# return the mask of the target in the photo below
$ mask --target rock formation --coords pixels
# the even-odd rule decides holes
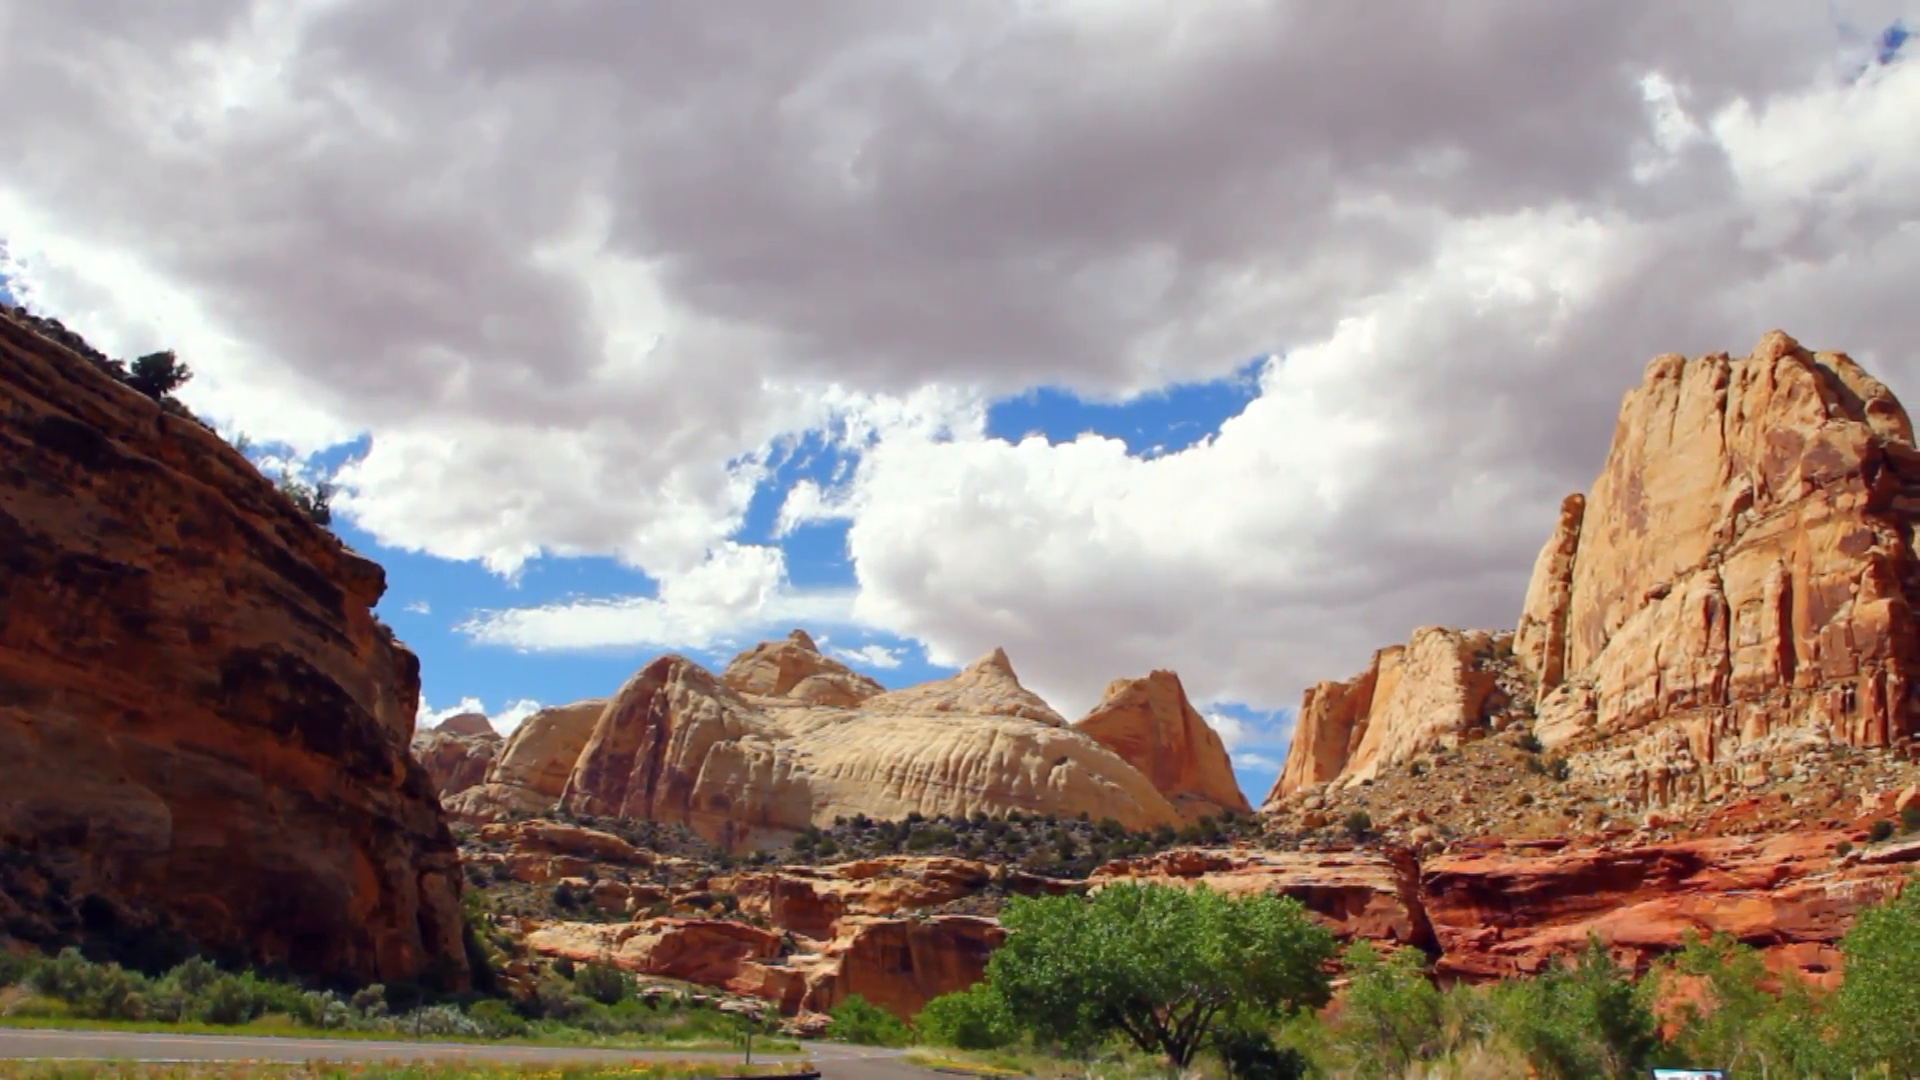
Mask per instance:
[[[1877,749],[1907,744],[1920,730],[1910,695],[1920,663],[1914,608],[1917,572],[1911,539],[1920,501],[1920,461],[1908,416],[1889,391],[1843,354],[1808,352],[1776,330],[1747,358],[1658,356],[1625,402],[1606,465],[1582,505],[1571,502],[1536,569],[1523,622],[1536,646],[1522,654],[1540,689],[1538,736],[1549,747],[1568,747],[1577,768],[1612,777],[1640,800],[1656,804],[1711,796],[1796,744],[1832,742]]]
[[[930,815],[1021,812],[1112,817],[1134,830],[1180,822],[1180,814],[1145,776],[1098,742],[1071,728],[1043,702],[1020,686],[1003,652],[996,652],[947,680],[865,697],[853,707],[817,703],[810,685],[849,688],[846,669],[796,640],[748,651],[719,678],[680,656],[666,656],[649,663],[607,703],[572,771],[560,801],[575,813],[680,823],[733,850],[778,844],[807,827],[858,814],[895,820],[914,812]],[[785,697],[735,689],[735,684],[787,690]]]
[[[1221,738],[1192,706],[1176,673],[1156,670],[1145,678],[1116,680],[1108,686],[1099,705],[1073,725],[1133,765],[1190,820],[1228,812],[1244,814],[1252,811],[1233,774],[1231,762]]]
[[[461,714],[434,728],[420,731],[412,738],[411,753],[426,769],[436,791],[458,792],[483,782],[500,750],[502,740],[483,714]]]
[[[48,944],[76,935],[156,953],[173,934],[214,953],[343,980],[466,983],[457,855],[425,771],[408,755],[418,701],[418,662],[370,612],[385,587],[383,571],[308,519],[246,459],[176,405],[161,406],[114,378],[97,355],[78,355],[10,311],[0,312],[0,791],[0,847],[7,856],[0,922],[6,933]]]
[[[1450,746],[1504,724],[1515,701],[1511,675],[1511,638],[1480,632],[1428,627],[1416,630],[1410,643],[1377,651],[1367,671],[1348,682],[1323,682],[1307,691],[1284,768],[1267,800],[1269,804],[1295,791],[1336,780],[1350,782],[1372,778],[1382,767],[1399,763],[1436,746]]]
[[[821,705],[852,707],[885,692],[879,683],[820,653],[814,641],[805,631],[796,629],[784,641],[763,643],[737,655],[724,670],[721,680],[729,687],[744,694],[787,699]]]
[[[553,808],[606,703],[604,699],[591,699],[567,705],[544,708],[525,718],[495,755],[482,781],[441,785],[442,802],[456,819],[486,821],[511,813],[543,813]]]
[[[1536,564],[1510,651],[1452,631],[1422,630],[1404,651],[1383,650],[1366,676],[1309,690],[1286,767],[1268,803],[1316,784],[1356,782],[1428,745],[1471,737],[1502,704],[1529,716],[1540,743],[1568,758],[1575,773],[1604,784],[1637,806],[1720,799],[1813,747],[1913,748],[1920,717],[1909,699],[1920,664],[1914,609],[1920,573],[1910,542],[1920,505],[1920,459],[1907,415],[1888,390],[1841,353],[1810,353],[1776,330],[1748,358],[1658,356],[1625,400],[1606,463],[1590,494],[1570,496]]]

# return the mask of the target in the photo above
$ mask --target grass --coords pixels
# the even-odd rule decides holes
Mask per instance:
[[[460,1062],[395,1064],[377,1063],[321,1064],[275,1064],[248,1062],[171,1063],[0,1061],[0,1080],[695,1080],[699,1078],[741,1075],[737,1067],[706,1063],[672,1063],[585,1065],[477,1065]],[[756,1071],[750,1075],[774,1077],[784,1074],[772,1071]]]
[[[923,1068],[981,1076],[996,1077],[1028,1076],[1028,1072],[1022,1069],[1005,1067],[966,1060],[951,1056],[947,1052],[913,1051],[904,1056],[907,1061]]]
[[[559,1047],[601,1047],[613,1049],[678,1050],[693,1052],[729,1052],[741,1049],[737,1042],[711,1038],[677,1039],[639,1036],[599,1036],[583,1031],[564,1037],[531,1036],[493,1039],[458,1036],[411,1035],[406,1033],[374,1030],[322,1029],[307,1027],[280,1016],[264,1016],[244,1025],[226,1026],[201,1023],[0,1015],[0,1028],[109,1031],[140,1033],[340,1039],[344,1040],[487,1044]],[[754,1053],[796,1054],[801,1048],[795,1040],[755,1035],[753,1042]],[[0,1078],[11,1076],[0,1066]]]

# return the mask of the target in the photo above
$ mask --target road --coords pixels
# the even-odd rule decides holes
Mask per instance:
[[[0,1029],[0,1059],[43,1059],[157,1061],[175,1062],[248,1060],[299,1063],[310,1061],[474,1060],[495,1063],[571,1063],[661,1061],[740,1062],[738,1053],[617,1050],[501,1044],[320,1039],[70,1030]],[[754,1054],[755,1062],[811,1059],[829,1080],[924,1080],[932,1074],[905,1062],[899,1051],[816,1042],[798,1053]]]

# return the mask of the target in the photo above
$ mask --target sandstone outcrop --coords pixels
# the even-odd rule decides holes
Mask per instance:
[[[498,751],[483,780],[470,785],[440,786],[443,804],[455,819],[470,821],[491,821],[510,813],[544,813],[553,810],[573,768],[606,705],[605,699],[589,699],[566,705],[543,708],[526,717]]]
[[[436,791],[458,792],[483,782],[501,748],[501,738],[483,716],[479,716],[484,731],[474,732],[459,730],[446,724],[416,733],[410,746],[413,755],[426,769]]]
[[[1419,893],[1419,869],[1410,853],[1394,850],[1378,852],[1263,852],[1209,849],[1181,849],[1151,856],[1113,861],[1099,868],[1088,882],[1096,890],[1119,882],[1208,888],[1231,895],[1267,894],[1294,898],[1344,940],[1359,938],[1434,949],[1434,935],[1426,920]]]
[[[1705,937],[1721,932],[1764,951],[1779,968],[1793,968],[1816,983],[1832,986],[1840,969],[1839,941],[1859,911],[1898,894],[1920,860],[1920,844],[1888,846],[1867,856],[1841,856],[1838,848],[1855,834],[1841,831],[1808,831],[1769,837],[1725,837],[1657,844],[1507,845],[1428,860],[1420,872],[1420,895],[1441,951],[1437,969],[1443,977],[1476,980],[1535,973],[1584,947],[1590,933],[1598,936],[1616,958],[1644,971],[1655,957],[1681,947],[1690,933]]]
[[[1842,353],[1810,353],[1776,330],[1746,358],[1658,356],[1625,401],[1607,462],[1582,507],[1570,506],[1536,569],[1522,623],[1538,646],[1522,655],[1542,693],[1536,730],[1543,744],[1570,750],[1576,768],[1612,779],[1642,802],[1660,804],[1712,796],[1725,780],[1754,772],[1793,747],[1831,742],[1876,749],[1908,744],[1920,729],[1910,695],[1920,661],[1913,592],[1920,577],[1910,542],[1920,499],[1920,461],[1908,416],[1889,391]],[[1578,509],[1578,528],[1563,524]]]
[[[466,712],[449,717],[430,730],[449,735],[476,737],[499,737],[491,722],[483,713],[473,712]]]
[[[1073,725],[1135,767],[1190,820],[1232,812],[1240,815],[1252,811],[1233,774],[1231,760],[1220,737],[1192,706],[1176,673],[1156,670],[1145,678],[1116,680],[1108,686],[1099,705]]]
[[[618,925],[562,923],[535,929],[525,940],[538,953],[584,963],[606,963],[638,974],[680,979],[768,1000],[787,1013],[825,1013],[854,994],[903,1018],[910,1018],[935,996],[963,989],[982,979],[991,952],[1005,939],[995,920],[965,916],[900,919],[853,916],[840,921],[831,940],[813,941],[726,920],[665,917]]]
[[[606,704],[568,779],[560,801],[573,813],[685,824],[711,841],[736,851],[785,843],[802,829],[861,814],[892,821],[916,811],[925,815],[1022,812],[1112,817],[1133,830],[1181,822],[1180,814],[1146,777],[1097,741],[1071,728],[1018,682],[1003,652],[996,652],[949,679],[866,697],[851,708],[791,696],[834,664],[792,640],[771,650],[746,652],[734,669],[736,682],[774,688],[791,681],[788,697],[742,691],[681,656],[666,656],[649,663]]]
[[[1366,672],[1350,681],[1320,683],[1307,691],[1284,767],[1267,799],[1269,804],[1296,791],[1333,781],[1352,782],[1371,778],[1383,767],[1397,764],[1436,747],[1450,747],[1505,724],[1516,705],[1511,636],[1427,627],[1416,630],[1409,644],[1378,650]]]
[[[45,887],[0,895],[0,926],[13,935],[47,943],[88,934],[151,946],[176,933],[206,950],[340,980],[466,983],[457,853],[425,771],[408,754],[418,705],[418,662],[371,613],[385,586],[383,571],[307,518],[246,459],[175,405],[163,407],[120,382],[94,358],[71,352],[10,311],[0,313],[0,791],[0,844],[11,872],[28,874]]]

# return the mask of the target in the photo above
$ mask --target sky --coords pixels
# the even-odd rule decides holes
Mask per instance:
[[[1351,675],[1424,624],[1510,628],[1561,498],[1598,474],[1621,398],[1656,353],[1746,352],[1771,328],[1854,355],[1910,401],[1920,400],[1920,66],[1907,39],[1912,0],[1494,0],[1333,5],[1311,0],[948,0],[816,0],[812,3],[244,0],[0,2],[0,288],[121,357],[171,347],[196,370],[185,403],[285,468],[338,482],[337,532],[389,569],[381,613],[423,658],[423,717],[478,707],[506,730],[535,706],[609,694],[650,656],[674,650],[711,664],[797,625],[890,687],[942,676],[1000,645],[1027,684],[1071,718],[1092,706],[1109,680],[1171,668],[1227,738],[1244,788],[1256,803],[1272,781],[1305,687]]]

